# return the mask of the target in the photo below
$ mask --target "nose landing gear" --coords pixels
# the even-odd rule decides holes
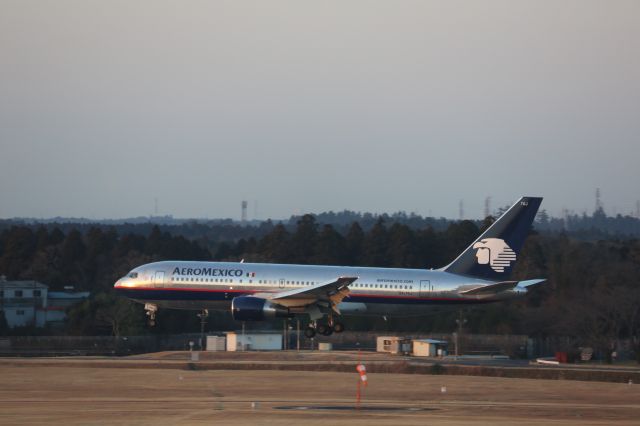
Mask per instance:
[[[146,303],[144,307],[146,314],[148,317],[148,324],[151,328],[152,327],[156,325],[156,314],[158,309],[157,305],[149,303]]]

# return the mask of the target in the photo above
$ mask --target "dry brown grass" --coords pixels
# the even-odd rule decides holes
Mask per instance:
[[[640,385],[609,383],[454,376],[450,375],[379,374],[369,368],[369,385],[364,391],[364,406],[420,407],[434,410],[419,412],[359,412],[304,410],[279,410],[275,408],[284,405],[307,406],[353,406],[358,375],[351,367],[348,372],[288,371],[201,370],[142,368],[131,365],[126,368],[81,367],[78,361],[73,367],[63,361],[49,366],[33,363],[0,364],[0,424],[7,424],[261,424],[348,424],[352,425],[485,424],[636,424],[640,414]],[[442,385],[447,387],[446,393],[441,392]]]

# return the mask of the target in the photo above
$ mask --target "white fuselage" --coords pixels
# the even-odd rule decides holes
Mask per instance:
[[[347,315],[370,315],[403,316],[426,314],[435,306],[450,305],[463,305],[493,302],[512,298],[523,294],[516,289],[489,295],[460,295],[461,291],[493,284],[495,282],[462,276],[438,270],[329,266],[179,261],[166,261],[142,265],[116,283],[115,287],[118,292],[141,303],[150,303],[166,308],[199,310],[203,309],[228,310],[234,297],[280,292],[330,282],[341,276],[359,277],[349,288],[349,294],[338,306],[341,313]]]

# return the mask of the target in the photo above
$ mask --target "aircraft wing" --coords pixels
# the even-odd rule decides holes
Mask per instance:
[[[264,293],[254,294],[254,296],[261,297],[286,305],[289,302],[295,302],[299,305],[301,304],[306,305],[320,301],[329,303],[337,312],[336,306],[347,296],[350,291],[348,287],[350,285],[358,279],[358,277],[338,277],[337,279],[327,282],[305,287],[284,291],[272,293]]]

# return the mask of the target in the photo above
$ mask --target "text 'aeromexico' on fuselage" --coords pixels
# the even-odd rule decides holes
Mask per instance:
[[[151,263],[137,267],[115,284],[116,291],[143,304],[149,309],[159,308],[232,310],[233,317],[239,320],[255,320],[308,314],[313,321],[328,315],[366,315],[407,316],[427,313],[434,305],[475,304],[506,300],[525,293],[528,286],[539,283],[544,280],[512,281],[508,279],[542,200],[536,197],[522,197],[447,267],[436,270],[360,267],[212,262],[169,261]]]

